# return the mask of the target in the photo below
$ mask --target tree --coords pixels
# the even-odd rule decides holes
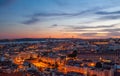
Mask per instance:
[[[69,54],[68,57],[72,57],[73,58],[77,56],[77,51],[75,50],[71,53],[73,54]]]
[[[95,66],[97,68],[102,68],[102,63],[101,62],[97,62]]]

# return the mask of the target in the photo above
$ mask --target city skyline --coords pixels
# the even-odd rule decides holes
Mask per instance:
[[[72,36],[75,38],[120,38],[120,1],[118,0],[72,0],[1,0],[0,3],[0,39],[4,39],[23,38],[47,38],[50,36],[53,38],[71,38]]]

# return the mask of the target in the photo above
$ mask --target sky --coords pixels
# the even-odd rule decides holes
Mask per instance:
[[[87,39],[96,38],[120,38],[120,0],[0,0],[0,39],[5,39],[24,38],[46,38],[50,37],[55,38],[72,38],[70,37],[79,38],[83,38]]]

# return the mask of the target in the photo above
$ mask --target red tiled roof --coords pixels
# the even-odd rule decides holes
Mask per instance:
[[[18,72],[14,73],[0,73],[0,76],[23,76],[23,73],[21,72]]]

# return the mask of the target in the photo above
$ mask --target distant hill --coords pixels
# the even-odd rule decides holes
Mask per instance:
[[[23,38],[19,39],[1,39],[0,42],[12,42],[19,41],[17,42],[22,41],[44,41],[49,39],[54,40],[70,40],[72,38]]]
[[[19,39],[1,39],[0,42],[8,42],[21,41],[37,41],[46,40],[48,38],[23,38]]]

